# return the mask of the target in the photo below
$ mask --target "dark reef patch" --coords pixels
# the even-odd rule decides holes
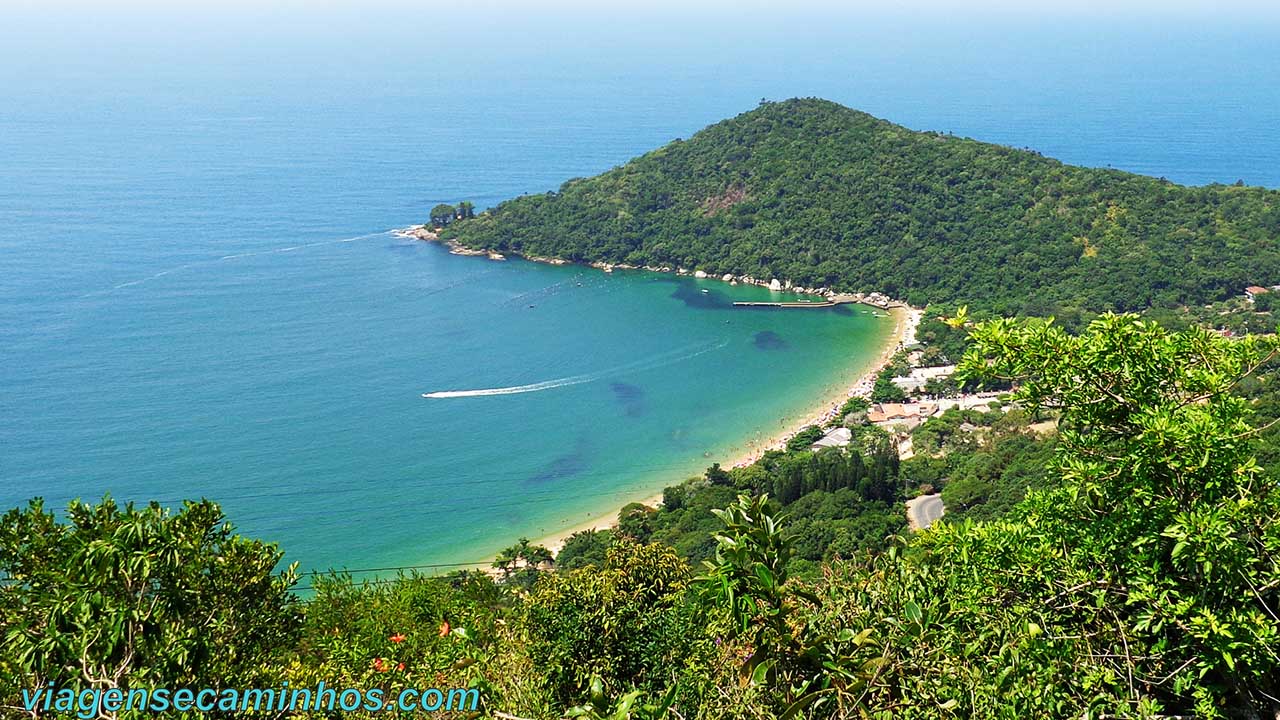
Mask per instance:
[[[772,331],[766,330],[755,333],[753,340],[755,347],[760,350],[767,351],[784,350],[788,348],[788,343],[779,335]]]
[[[733,305],[731,300],[718,291],[709,289],[705,292],[701,285],[691,280],[679,278],[672,278],[678,284],[671,297],[679,300],[689,307],[705,309],[732,309]]]
[[[647,411],[645,400],[646,396],[644,389],[638,386],[620,382],[613,382],[609,386],[617,401],[623,408],[625,414],[629,417],[638,417],[644,415]]]
[[[526,479],[525,483],[529,485],[542,485],[576,475],[585,471],[590,467],[589,456],[589,443],[585,439],[580,439],[573,450],[552,460],[540,470]]]

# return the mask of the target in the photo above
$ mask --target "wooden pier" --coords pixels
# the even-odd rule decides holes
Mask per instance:
[[[734,306],[745,307],[768,307],[791,308],[825,308],[843,304],[860,303],[866,303],[866,300],[861,300],[852,295],[835,295],[828,298],[812,301],[738,301],[733,303]],[[873,303],[867,303],[878,307]]]
[[[801,301],[778,301],[774,302],[766,301],[737,301],[733,302],[733,306],[746,307],[769,307],[792,308],[817,308],[830,307],[840,304],[829,300],[822,300],[813,302]]]

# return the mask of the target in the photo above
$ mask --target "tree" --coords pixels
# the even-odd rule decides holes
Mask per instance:
[[[662,506],[665,510],[672,511],[677,511],[683,508],[689,493],[687,488],[683,485],[667,486],[663,492]]]
[[[470,219],[474,217],[474,205],[468,201],[463,201],[458,204],[457,208],[456,217],[461,220],[466,219]]]
[[[597,675],[592,678],[586,702],[567,711],[566,717],[571,719],[594,720],[666,720],[679,686],[673,684],[659,703],[644,703],[642,699],[643,693],[639,690],[632,690],[613,701],[605,692],[603,679]]]
[[[609,687],[616,688],[631,684],[652,692],[672,682],[671,669],[683,667],[689,657],[705,656],[711,651],[706,622],[697,606],[683,601],[690,567],[671,548],[658,544],[644,545],[622,540],[609,548],[604,568],[552,574],[535,587],[523,609],[522,627],[527,635],[525,647],[532,662],[545,676],[548,689],[562,702],[571,702],[585,694],[597,675]]]
[[[1253,408],[1231,392],[1243,378],[1280,352],[1280,343],[1274,337],[1230,340],[1200,328],[1174,333],[1130,315],[1104,315],[1075,337],[1050,322],[995,321],[978,325],[960,370],[970,377],[993,377],[1018,382],[1016,397],[1034,413],[1042,408],[1060,410],[1060,451],[1053,467],[1065,484],[1060,490],[1033,494],[1026,507],[1027,523],[1042,538],[1031,545],[1050,549],[1043,567],[1067,583],[1037,591],[1049,597],[1039,627],[1072,618],[1074,630],[1102,646],[1093,648],[1118,677],[1128,678],[1128,693],[1134,703],[1146,698],[1167,708],[1204,717],[1223,717],[1224,706],[1246,715],[1272,716],[1280,702],[1280,658],[1274,650],[1280,639],[1280,497],[1253,458]],[[1097,610],[1085,612],[1082,601]]]
[[[504,581],[528,588],[536,581],[540,571],[554,563],[554,556],[549,549],[541,545],[534,545],[527,537],[521,537],[517,543],[502,550],[492,563],[492,567],[502,572]]]
[[[952,513],[964,510],[987,501],[993,489],[990,482],[972,475],[967,475],[947,483],[941,493],[942,499],[947,509]]]
[[[293,565],[277,575],[276,567],[283,555],[275,546],[237,536],[217,505],[209,501],[185,502],[181,510],[173,513],[156,503],[138,509],[131,503],[121,508],[108,497],[97,506],[73,501],[68,508],[66,523],[44,510],[43,500],[35,499],[24,509],[12,509],[0,521],[0,624],[4,651],[0,655],[0,702],[12,705],[20,689],[53,685],[105,689],[141,685],[222,687],[253,684],[266,661],[291,647],[301,622],[291,589],[297,578]]]
[[[655,509],[641,503],[634,502],[626,505],[620,510],[617,528],[618,534],[642,543],[647,542],[654,532],[653,518],[655,513]]]
[[[1060,431],[1046,489],[1033,489],[1014,511],[995,521],[952,520],[920,533],[866,565],[836,564],[826,573],[833,591],[807,625],[826,629],[874,627],[886,656],[866,702],[870,717],[986,717],[1272,718],[1280,695],[1277,648],[1280,637],[1280,536],[1278,495],[1252,459],[1251,441],[1257,434],[1249,402],[1232,394],[1243,378],[1280,348],[1274,338],[1232,341],[1200,329],[1174,333],[1131,316],[1103,316],[1074,336],[1052,323],[1001,321],[977,324],[959,372],[970,378],[1015,381],[1017,399],[1033,412],[1045,407],[1061,411]],[[964,470],[986,480],[999,461],[994,452]],[[1027,442],[1013,435],[995,447]]]
[[[769,688],[783,717],[796,717],[806,708],[828,706],[823,715],[838,707],[836,717],[852,716],[849,706],[857,706],[879,662],[871,627],[856,633],[851,627],[829,635],[805,621],[804,612],[822,604],[822,599],[809,590],[788,582],[788,565],[793,553],[793,539],[784,529],[786,517],[773,515],[768,511],[768,496],[749,497],[742,495],[734,505],[714,512],[724,525],[723,533],[716,535],[717,547],[713,561],[705,562],[707,572],[703,580],[706,592],[729,611],[733,632],[752,649],[745,661],[741,677]]]
[[[569,536],[555,558],[555,563],[558,570],[564,571],[593,566],[600,567],[604,565],[607,551],[614,543],[614,533],[610,530],[599,530],[590,529],[577,532]]]
[[[455,218],[457,211],[454,206],[444,203],[436,205],[431,211],[430,216],[430,223],[436,227],[447,227]]]
[[[731,478],[728,472],[721,467],[720,463],[715,463],[706,470],[704,476],[706,480],[712,484],[721,485],[727,485],[731,484]]]
[[[818,426],[808,426],[798,432],[791,438],[787,442],[786,447],[789,452],[794,452],[807,449],[824,436],[822,428]]]
[[[851,413],[868,410],[870,407],[870,402],[865,398],[857,395],[847,398],[837,413],[837,416],[843,417]]]
[[[895,402],[901,402],[906,399],[906,395],[902,388],[892,382],[893,374],[882,371],[877,377],[872,390],[871,396],[871,400],[876,403]]]
[[[923,388],[923,394],[927,396],[941,398],[949,398],[956,397],[960,394],[960,390],[953,377],[948,376],[944,377],[933,377],[928,379]]]

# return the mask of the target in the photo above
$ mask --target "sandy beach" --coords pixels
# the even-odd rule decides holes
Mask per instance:
[[[856,396],[868,397],[874,385],[876,375],[884,368],[899,349],[915,343],[915,332],[923,311],[907,307],[894,307],[886,311],[897,325],[873,363],[861,371],[853,385],[843,390],[838,389],[824,396],[810,411],[801,414],[795,422],[787,422],[785,430],[765,440],[750,442],[750,448],[727,464],[728,467],[740,467],[752,464],[768,451],[783,448],[792,437],[804,428],[815,425],[822,426],[833,420],[847,399]]]
[[[751,464],[769,450],[784,448],[788,440],[801,430],[812,425],[823,425],[831,420],[846,400],[853,396],[869,396],[876,376],[898,350],[915,342],[915,333],[923,311],[907,307],[893,307],[886,311],[896,324],[894,332],[887,338],[881,351],[870,365],[857,369],[858,374],[854,383],[850,386],[839,383],[826,393],[805,412],[798,414],[795,422],[784,416],[780,421],[784,427],[774,436],[749,440],[741,453],[720,461],[723,467],[738,467]],[[609,529],[616,525],[618,514],[623,506],[637,501],[656,508],[662,502],[662,490],[655,494],[631,500],[595,514],[580,522],[569,519],[562,521],[565,527],[534,539],[534,544],[542,545],[557,554],[570,536],[580,531]],[[682,481],[685,476],[667,478],[664,487]],[[708,466],[716,460],[708,459]]]
[[[850,385],[846,379],[839,379],[811,405],[797,415],[779,418],[779,429],[772,435],[761,432],[746,440],[742,447],[734,447],[728,457],[719,461],[722,466],[731,468],[749,465],[757,460],[767,451],[785,447],[788,440],[801,430],[812,425],[824,425],[834,419],[839,409],[849,397],[870,395],[876,376],[898,350],[915,342],[915,333],[923,311],[899,304],[888,308],[867,304],[872,312],[884,312],[894,321],[895,327],[872,364],[855,369],[856,377]],[[654,508],[661,504],[663,491],[659,490],[655,494],[637,497],[599,512],[589,514],[585,519],[565,518],[560,523],[562,527],[533,539],[534,544],[545,546],[554,553],[558,553],[570,536],[581,531],[610,529],[616,525],[618,513],[626,505],[636,501]],[[433,242],[439,242],[438,236],[425,226],[419,225],[396,231],[397,236]],[[445,241],[451,253],[466,255],[489,255],[490,259],[504,259],[487,251],[466,248],[453,241]],[[528,256],[530,261],[565,265],[564,260]],[[762,280],[724,276],[725,280],[741,281],[768,287]],[[688,474],[663,479],[663,488],[685,480]],[[615,267],[630,268],[591,262],[590,266],[610,273]],[[645,268],[639,269],[671,273],[672,268]],[[712,456],[706,460],[707,466],[717,461]],[[811,294],[815,293],[799,287],[798,292]],[[481,561],[487,563],[493,560],[491,556]],[[693,274],[679,269],[679,274]]]

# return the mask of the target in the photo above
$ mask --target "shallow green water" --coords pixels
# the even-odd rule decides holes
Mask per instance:
[[[440,247],[382,234],[293,245],[147,274],[73,302],[58,321],[17,349],[23,383],[7,394],[9,410],[27,419],[6,451],[6,506],[40,493],[58,504],[73,496],[175,501],[204,495],[220,501],[246,533],[278,541],[306,568],[360,568],[476,560],[522,535],[536,537],[580,522],[742,452],[747,439],[773,435],[874,355],[894,322],[855,306],[826,310],[735,309],[730,300],[769,298],[769,290],[641,272],[604,273],[586,268],[453,256]]]

